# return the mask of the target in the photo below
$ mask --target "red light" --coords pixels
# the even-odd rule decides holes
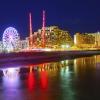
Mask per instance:
[[[43,89],[47,88],[48,83],[47,72],[46,71],[42,71],[40,75],[41,75],[41,86]]]
[[[28,77],[28,87],[29,91],[32,91],[34,88],[35,83],[34,74],[31,70]],[[30,67],[30,69],[31,69],[31,68]]]
[[[46,22],[45,17],[45,11],[43,9],[43,21],[42,25],[43,23],[42,28],[42,47],[45,48],[45,22],[46,24],[45,20]]]

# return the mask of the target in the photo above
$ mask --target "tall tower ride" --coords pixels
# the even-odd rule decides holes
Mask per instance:
[[[32,16],[30,12],[29,15],[29,32],[30,30],[29,37],[29,48],[32,48],[33,46],[33,41],[32,28]]]
[[[45,48],[45,28],[46,20],[45,15],[45,11],[43,9],[43,13],[42,26],[42,47]]]

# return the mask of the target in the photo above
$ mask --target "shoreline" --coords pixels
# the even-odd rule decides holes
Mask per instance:
[[[4,53],[0,54],[0,68],[16,67],[22,66],[25,65],[29,66],[41,64],[45,63],[56,62],[64,60],[72,60],[76,58],[89,57],[96,55],[100,55],[100,51],[96,50],[94,51],[93,49],[92,51],[88,50],[88,51],[86,50],[84,51],[55,51],[49,52],[47,51],[43,52],[45,51],[30,52],[25,52],[9,53]]]
[[[0,63],[5,62],[20,61],[24,61],[33,60],[34,61],[46,59],[60,58],[71,59],[75,59],[76,58],[89,56],[96,55],[100,55],[100,51],[98,50],[83,50],[85,51],[81,50],[83,51],[78,50],[76,51],[41,51],[27,52],[23,52],[9,53],[1,53],[0,56]]]

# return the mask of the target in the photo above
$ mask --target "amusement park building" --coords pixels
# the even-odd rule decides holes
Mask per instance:
[[[73,41],[71,36],[69,32],[67,31],[65,31],[58,28],[60,27],[56,26],[51,26],[49,27],[45,27],[45,38],[44,36],[45,40],[45,47],[54,48],[61,48],[62,45],[67,45],[72,46],[73,45]],[[42,43],[42,39],[41,35],[42,33],[42,29],[40,29],[36,32],[34,32],[33,37],[33,42],[34,46],[39,47],[43,46],[41,45]]]

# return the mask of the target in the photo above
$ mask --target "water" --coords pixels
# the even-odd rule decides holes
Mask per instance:
[[[91,57],[80,58],[73,60],[67,60],[55,62],[39,64],[40,65],[34,65],[32,64],[19,66],[12,68],[5,68],[2,66],[1,65],[0,74],[0,100],[99,100],[100,98],[99,93],[100,95],[100,56],[93,56]]]

